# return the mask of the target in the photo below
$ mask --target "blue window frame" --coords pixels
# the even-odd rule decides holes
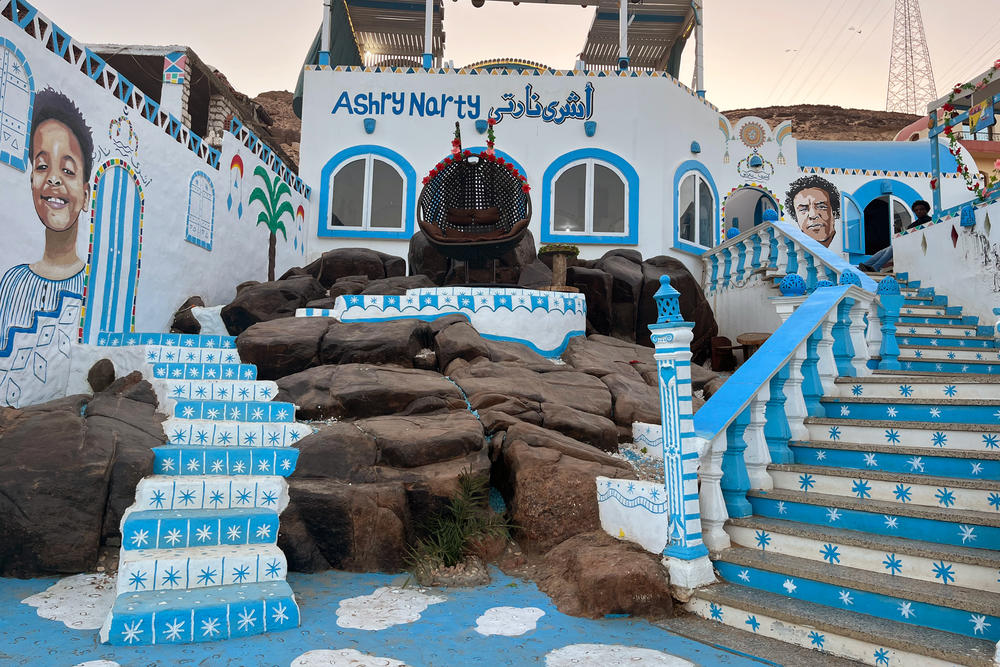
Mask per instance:
[[[638,213],[639,179],[635,169],[621,156],[602,149],[588,148],[566,153],[555,160],[545,171],[542,182],[542,242],[570,242],[580,244],[603,244],[610,243],[625,245],[638,243]]]
[[[673,200],[674,206],[673,226],[674,234],[673,246],[677,249],[700,255],[718,243],[719,227],[719,195],[711,174],[705,166],[697,161],[690,160],[681,164],[675,172]]]
[[[211,251],[213,238],[215,198],[214,186],[211,180],[204,172],[196,171],[192,176],[189,186],[189,196],[186,226],[186,240],[207,250]]]
[[[338,152],[324,166],[321,173],[321,190],[317,236],[324,237],[386,238],[407,239],[413,235],[416,194],[416,174],[410,163],[397,152],[378,145],[360,145]]]

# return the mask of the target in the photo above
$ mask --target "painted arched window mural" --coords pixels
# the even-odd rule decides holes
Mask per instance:
[[[675,176],[674,207],[674,246],[680,249],[700,254],[717,243],[717,233],[719,214],[719,199],[717,190],[710,173],[702,164],[692,161],[688,161],[680,166]]]
[[[85,292],[85,312],[83,324],[83,342],[92,343],[101,331],[124,332],[133,330],[137,283],[140,269],[143,209],[143,193],[135,173],[127,163],[116,159],[103,164],[96,173],[92,209],[91,237],[92,241]]]
[[[214,185],[207,175],[200,171],[196,171],[190,180],[186,232],[186,240],[210,251],[212,246],[214,219],[215,197]]]
[[[550,165],[543,176],[542,196],[543,200],[543,241],[570,241],[580,243],[637,243],[637,227],[638,177],[634,169],[620,156],[598,149],[583,149],[562,155]]]
[[[408,238],[412,235],[415,207],[415,172],[408,162],[395,151],[376,145],[363,145],[346,149],[333,157],[323,168],[321,178],[324,186],[321,192],[318,237],[349,237]]]
[[[0,36],[0,162],[4,163],[23,171],[28,167],[28,135],[34,95],[34,83],[30,68],[23,54],[12,42]]]

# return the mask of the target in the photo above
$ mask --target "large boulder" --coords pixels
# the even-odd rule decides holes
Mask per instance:
[[[658,424],[661,420],[660,400],[658,388],[646,384],[641,377],[631,374],[612,373],[602,377],[601,381],[607,386],[613,398],[614,408],[613,418],[615,423],[620,426],[629,427],[635,422],[653,423]]]
[[[531,232],[527,230],[516,246],[495,258],[485,257],[479,262],[456,262],[442,255],[436,247],[430,243],[423,231],[418,231],[410,240],[408,255],[410,274],[426,276],[433,284],[440,286],[444,285],[469,283],[518,285],[523,270],[537,261],[535,240]]]
[[[320,343],[334,320],[330,318],[307,317],[303,318],[286,318],[254,324],[239,334],[236,341],[238,352],[243,363],[256,364],[259,380],[274,380],[320,364]]]
[[[654,618],[660,618],[672,615],[673,606],[668,573],[659,557],[634,544],[616,540],[601,530],[573,536],[553,548],[544,556],[537,581],[539,588],[551,597],[560,611],[569,615],[600,619],[612,614]]]
[[[325,252],[317,259],[303,269],[318,280],[325,288],[330,288],[340,277],[359,275],[363,275],[372,280],[405,275],[405,261],[401,258],[365,248],[339,248]]]
[[[434,347],[438,364],[442,370],[447,368],[453,360],[459,358],[471,361],[480,357],[490,358],[490,348],[488,343],[469,323],[459,322],[447,327],[439,332],[434,339]]]
[[[319,357],[322,364],[349,364],[354,363],[377,364],[394,364],[409,368],[413,368],[413,359],[421,350],[431,345],[432,331],[426,322],[414,319],[403,319],[389,321],[348,323],[332,321],[320,342]]]
[[[423,231],[419,230],[409,240],[408,257],[410,275],[423,275],[436,285],[443,285],[450,266],[450,260],[438,251],[436,247],[430,243]]]
[[[599,269],[586,267],[580,265],[567,267],[567,281],[568,285],[575,287],[586,296],[587,310],[587,321],[590,329],[598,333],[608,335],[612,333],[612,307],[613,279],[611,275]]]
[[[640,254],[635,250],[615,251],[609,252],[596,262],[596,268],[610,275],[612,279],[611,313],[612,317],[611,335],[626,341],[635,341],[639,302],[643,287],[642,259]]]
[[[95,433],[88,429],[84,414],[88,397],[77,395],[23,409],[0,408],[0,510],[0,575],[26,577],[44,574],[91,571],[97,561],[105,515],[109,483],[115,461],[117,442],[105,433]]]
[[[361,293],[367,295],[405,295],[407,291],[411,289],[432,288],[436,286],[427,276],[421,275],[415,275],[413,276],[396,276],[373,280],[367,283]]]
[[[250,285],[238,291],[235,299],[221,310],[221,316],[231,335],[238,335],[254,324],[275,319],[293,317],[297,309],[316,299],[322,298],[325,294],[325,288],[311,276],[295,276],[284,280]]]
[[[644,261],[642,267],[644,284],[639,304],[639,311],[636,340],[643,345],[651,345],[648,325],[656,322],[657,312],[654,295],[660,286],[659,280],[662,275],[669,275],[671,287],[680,292],[679,303],[681,314],[685,321],[694,323],[692,345],[693,364],[700,364],[711,355],[711,337],[718,335],[718,327],[711,308],[698,282],[682,262],[674,258],[663,256],[657,256]]]
[[[574,535],[600,529],[595,480],[597,476],[635,479],[635,474],[628,464],[596,448],[553,431],[519,422],[507,430],[500,449],[500,465],[494,469],[494,476],[506,498],[519,544],[528,551],[543,552]]]
[[[575,337],[570,340],[561,358],[574,369],[599,377],[611,374],[638,375],[643,377],[650,376],[655,378],[656,366],[652,348],[639,345],[608,336],[594,334],[586,337]]]
[[[387,366],[352,364],[319,366],[278,379],[279,392],[276,400],[293,402],[298,406],[297,416],[302,419],[353,419],[392,414],[423,414],[464,408],[466,404],[461,392],[454,384],[435,372]]]

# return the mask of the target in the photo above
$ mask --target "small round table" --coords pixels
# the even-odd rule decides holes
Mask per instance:
[[[770,336],[770,333],[753,332],[740,334],[736,337],[737,343],[743,346],[744,360],[748,359]]]

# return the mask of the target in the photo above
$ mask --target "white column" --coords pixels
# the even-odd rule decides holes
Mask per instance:
[[[620,43],[619,56],[619,69],[626,69],[628,66],[628,0],[619,0],[619,39]]]
[[[709,444],[701,458],[699,478],[701,485],[699,497],[701,510],[702,540],[710,552],[718,552],[731,547],[731,541],[724,529],[724,524],[729,519],[720,484],[722,473],[721,465],[723,456],[728,445],[725,428]]]
[[[785,411],[792,440],[809,440],[808,430],[804,424],[804,419],[807,415],[806,407],[802,392],[802,385],[803,379],[801,367],[807,355],[806,343],[802,342],[796,349],[789,361],[789,377],[784,386],[784,392],[786,396]]]
[[[832,330],[836,320],[836,308],[834,308],[821,324],[822,330],[822,336],[817,345],[818,360],[817,368],[824,396],[833,397],[839,395],[835,381],[837,374],[836,364],[833,354],[833,343]]]
[[[434,0],[426,0],[425,7],[425,28],[424,41],[423,68],[430,68],[433,64],[433,22]]]
[[[854,350],[853,364],[858,377],[870,376],[873,371],[867,366],[868,356],[868,348],[865,333],[864,315],[869,311],[872,301],[872,296],[868,294],[867,298],[859,298],[853,294],[855,302],[850,311],[851,322],[849,331]]]
[[[321,37],[321,47],[318,60],[318,65],[330,65],[330,47],[332,15],[333,8],[332,5],[332,0],[324,0],[323,7],[324,7],[322,20]]]
[[[877,357],[881,356],[881,349],[882,337],[881,322],[878,313],[877,301],[873,301],[868,312],[868,317],[869,323],[867,332],[868,352],[869,358]]]
[[[701,97],[705,97],[704,74],[703,39],[703,13],[701,0],[692,0],[692,6],[695,16],[695,29],[696,45],[694,75],[695,77],[694,86],[697,94]]]
[[[769,384],[765,383],[758,391],[750,407],[751,411],[751,422],[744,434],[744,439],[747,445],[744,456],[751,489],[768,490],[773,489],[773,481],[766,469],[771,460],[764,435],[766,401],[769,399]]]

